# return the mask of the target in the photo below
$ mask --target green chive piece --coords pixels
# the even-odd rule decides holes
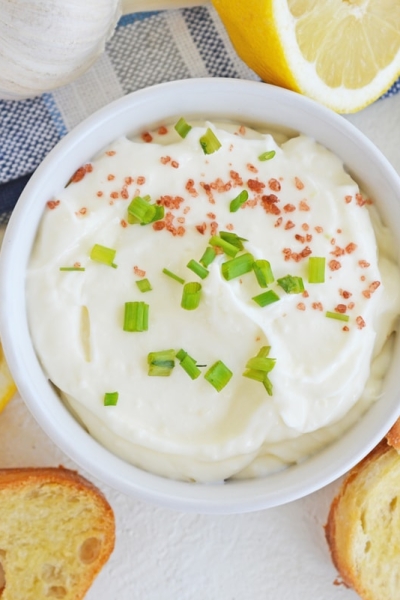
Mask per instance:
[[[220,142],[214,133],[210,128],[207,128],[206,133],[202,136],[201,136],[199,141],[204,153],[208,155],[209,154],[213,153],[218,150],[221,146]]]
[[[201,374],[201,370],[197,366],[196,360],[191,357],[187,352],[182,349],[176,353],[176,358],[180,361],[180,365],[191,378],[193,380],[198,378]]]
[[[213,247],[208,246],[205,251],[199,262],[206,268],[213,262],[216,257],[216,253]]]
[[[309,257],[308,268],[308,283],[325,283],[325,257]]]
[[[249,360],[246,365],[246,368],[258,370],[267,373],[271,371],[274,367],[276,362],[276,358],[270,358],[257,356],[250,359]]]
[[[85,271],[85,268],[83,267],[60,267],[59,271]]]
[[[136,283],[137,286],[142,293],[144,293],[152,290],[153,289],[150,282],[146,277],[145,279],[137,280]]]
[[[127,220],[129,224],[143,224],[140,219],[131,214],[128,209]],[[142,197],[142,200],[147,201],[145,202],[150,203],[151,198],[150,195],[146,195]],[[156,206],[158,205],[153,205]]]
[[[126,302],[125,304],[124,317],[123,330],[129,332],[142,332],[148,330],[148,321],[149,305],[144,302]]]
[[[170,376],[175,365],[175,352],[173,349],[158,351],[148,353],[147,362],[149,366],[148,373],[149,376],[161,376],[163,377]]]
[[[225,262],[221,264],[221,273],[225,280],[230,280],[236,278],[249,272],[253,270],[254,257],[250,253],[246,253]]]
[[[271,349],[271,346],[263,346],[259,351],[257,355],[257,357],[266,357],[268,356]]]
[[[173,364],[168,366],[174,366],[175,352],[172,348],[167,350],[149,352],[147,359],[148,364],[160,364],[171,363]]]
[[[244,371],[242,375],[247,378],[263,383],[266,376],[266,373],[262,371],[253,369],[249,369],[245,371]]]
[[[104,406],[114,406],[116,405],[118,401],[119,393],[117,392],[106,392],[104,396]]]
[[[180,277],[172,272],[166,268],[165,267],[162,271],[164,274],[173,279],[181,284],[185,284],[185,280]]]
[[[296,294],[304,292],[304,286],[303,281],[301,277],[288,275],[277,280],[278,285],[287,293],[292,294]]]
[[[93,260],[115,268],[118,266],[113,263],[116,254],[116,250],[111,248],[106,247],[99,244],[95,244],[92,249],[90,253],[90,258]]]
[[[268,285],[274,281],[274,277],[272,271],[270,263],[266,260],[261,259],[255,261],[253,265],[253,269],[260,287],[264,288],[268,287]]]
[[[155,211],[154,215],[152,219],[149,223],[153,223],[153,222],[161,220],[164,218],[165,210],[165,209],[163,205],[158,205],[155,204],[150,206],[154,206],[155,210]],[[141,225],[144,225],[149,224],[142,221]]]
[[[242,205],[248,200],[248,192],[247,190],[243,190],[243,191],[239,193],[239,195],[234,198],[230,203],[230,212],[237,212]]]
[[[234,246],[240,250],[244,249],[243,243],[241,242],[246,241],[244,242],[249,241],[246,239],[238,236],[236,233],[230,232],[221,231],[219,235],[223,240]]]
[[[172,368],[156,365],[149,365],[148,372],[148,376],[153,376],[166,377],[170,376],[172,372]]]
[[[175,125],[174,127],[178,134],[183,138],[185,138],[192,128],[186,121],[182,116]]]
[[[239,248],[236,246],[228,242],[219,236],[214,235],[210,238],[209,243],[212,246],[214,246],[222,248],[227,255],[233,257],[235,257],[238,252],[239,252]]]
[[[208,276],[209,272],[205,267],[193,259],[192,258],[187,265],[187,267],[200,277],[201,279],[205,279]]]
[[[268,377],[268,373],[270,373],[276,364],[276,358],[267,358],[270,351],[270,346],[263,346],[258,352],[257,356],[249,359],[246,365],[246,371],[243,372],[243,376],[256,381],[263,383],[264,387],[269,395],[272,396],[273,390],[273,386]]]
[[[207,381],[219,392],[227,385],[233,375],[232,371],[220,360],[219,360],[211,366],[204,376]]]
[[[269,151],[267,151],[263,153],[258,156],[258,160],[262,161],[266,161],[272,159],[276,154],[277,153],[273,150]]]
[[[188,354],[185,350],[181,349],[176,353],[176,358],[180,361],[182,361]]]
[[[144,224],[148,224],[152,222],[155,217],[157,213],[156,205],[149,204],[149,202],[144,197],[136,196],[131,202],[128,207],[128,221],[130,216],[136,219],[140,223]]]
[[[200,283],[196,282],[189,282],[184,285],[183,290],[181,302],[181,307],[187,310],[192,310],[196,309],[199,305],[201,297],[201,293],[202,287]]]
[[[349,320],[349,315],[344,314],[335,312],[327,311],[325,314],[326,317],[334,319],[341,321],[348,322]]]
[[[264,292],[252,298],[260,307],[264,307],[277,301],[281,299],[280,298],[273,290],[269,290],[266,292]]]
[[[269,379],[267,375],[266,375],[263,381],[263,384],[269,396],[272,396],[273,394],[273,387],[272,383]]]

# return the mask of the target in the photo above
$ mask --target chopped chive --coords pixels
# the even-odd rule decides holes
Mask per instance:
[[[272,383],[268,377],[267,375],[266,375],[263,381],[263,384],[269,396],[272,396],[273,394],[273,387]]]
[[[186,121],[182,116],[175,125],[174,127],[178,134],[183,138],[185,138],[192,128]]]
[[[220,238],[239,249],[239,250],[243,250],[244,248],[242,241],[249,241],[246,239],[238,236],[236,233],[230,232],[221,231],[219,234]]]
[[[280,298],[273,290],[269,290],[267,291],[262,293],[252,298],[260,307],[264,307],[277,301],[281,299]]]
[[[167,349],[169,350],[154,351],[149,353],[147,359],[148,364],[164,364],[168,363],[169,366],[174,366],[175,353],[174,349]]]
[[[185,284],[185,280],[180,277],[172,272],[166,268],[165,268],[161,271],[169,277],[173,279],[181,284]]]
[[[205,251],[199,262],[206,268],[213,262],[216,256],[216,253],[213,247],[208,246]]]
[[[182,349],[180,349],[176,354],[176,358],[180,361],[182,361],[188,354],[187,352]]]
[[[201,284],[197,282],[189,282],[184,285],[183,290],[181,303],[181,307],[187,310],[192,310],[196,309],[199,305],[201,296],[201,292],[202,288]]]
[[[200,277],[201,279],[205,279],[208,276],[209,272],[205,267],[193,259],[192,258],[187,265],[187,267]]]
[[[151,204],[143,197],[137,196],[131,202],[128,207],[128,221],[130,216],[132,217],[142,224],[148,224],[152,222],[157,213],[156,206]]]
[[[142,225],[146,225],[160,220],[164,218],[165,210],[164,206],[155,204],[150,206],[154,206],[155,210],[154,215],[150,222],[149,223],[145,222],[141,222],[140,224]],[[128,215],[129,217],[129,212]]]
[[[263,153],[258,156],[258,160],[262,161],[266,161],[272,159],[276,154],[277,153],[273,150],[269,151],[267,151]]]
[[[142,293],[144,293],[152,290],[152,287],[149,280],[146,277],[145,279],[137,280],[136,283],[137,286]]]
[[[155,365],[149,365],[148,372],[148,376],[153,376],[166,377],[170,376],[172,372],[172,368],[167,367],[169,366]]]
[[[192,380],[196,379],[200,376],[201,372],[201,371],[197,366],[196,361],[189,355],[188,355],[180,362],[180,366],[182,367]]]
[[[287,293],[292,294],[296,294],[304,292],[304,286],[303,281],[301,277],[288,275],[277,280],[278,285]]]
[[[250,359],[249,360],[246,365],[246,368],[258,370],[267,373],[271,371],[275,365],[277,359],[273,358],[270,358],[258,356]]]
[[[221,264],[221,273],[225,280],[231,280],[251,271],[253,267],[254,257],[250,253],[246,253],[225,262]]]
[[[166,351],[151,352],[148,354],[147,361],[149,366],[148,371],[148,376],[158,376],[165,377],[170,376],[175,365],[175,354],[174,350],[164,350]]]
[[[309,257],[308,268],[308,283],[324,283],[325,279],[325,257]]]
[[[242,205],[248,200],[248,190],[244,190],[237,195],[230,203],[230,212],[237,212]]]
[[[219,392],[227,385],[231,378],[233,374],[231,370],[221,361],[219,360],[211,366],[204,376],[207,381]]]
[[[259,351],[257,355],[257,357],[266,357],[268,356],[271,349],[271,346],[263,346]]]
[[[168,350],[158,351],[149,353],[147,358],[147,362],[149,366],[148,373],[149,376],[161,376],[165,377],[170,375],[175,365],[175,352],[172,348]]]
[[[123,330],[129,332],[142,332],[148,330],[148,321],[149,305],[144,302],[125,302]]]
[[[185,351],[182,349],[177,352],[176,357],[180,361],[180,365],[191,378],[193,380],[199,377],[201,373],[200,369],[198,368],[195,360]]]
[[[267,358],[270,351],[270,346],[263,346],[259,351],[256,357],[253,357],[249,359],[246,365],[246,369],[243,373],[243,376],[259,382],[263,384],[268,394],[272,397],[273,388],[272,384],[268,377],[268,373],[274,368],[276,362],[276,358]]]
[[[114,406],[116,405],[118,400],[119,394],[118,392],[106,392],[104,396],[104,406]]]
[[[262,371],[253,369],[246,369],[248,370],[244,371],[242,375],[247,378],[257,381],[262,383],[266,377],[266,373]]]
[[[264,288],[268,287],[268,285],[274,281],[274,277],[272,271],[270,263],[266,260],[261,259],[255,261],[253,265],[253,269],[260,287]]]
[[[113,263],[116,254],[116,250],[111,248],[106,247],[99,244],[95,244],[92,249],[90,253],[90,258],[93,260],[115,268],[118,266]]]
[[[85,267],[60,267],[59,271],[85,271]]]
[[[201,136],[199,141],[204,153],[205,154],[209,154],[213,153],[218,150],[221,146],[220,142],[214,133],[210,128],[207,128],[206,133],[202,136]]]
[[[131,214],[128,209],[127,220],[129,224],[146,224],[148,223],[142,223],[140,219]],[[145,202],[150,203],[151,199],[150,195],[146,195],[142,197],[142,200],[147,201]],[[158,205],[152,205],[156,207],[156,215]],[[153,218],[153,220],[159,220],[154,218]]]
[[[349,315],[344,314],[335,312],[327,311],[325,314],[326,317],[342,321],[348,322],[349,320]]]
[[[233,257],[235,257],[238,252],[239,252],[239,248],[223,239],[219,236],[214,235],[210,238],[209,243],[212,246],[214,246],[222,248],[227,255]]]

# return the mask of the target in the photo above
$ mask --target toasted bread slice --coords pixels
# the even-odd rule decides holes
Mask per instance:
[[[113,511],[101,492],[93,485],[75,472],[61,468],[0,469],[0,547],[1,575],[0,600],[81,600],[96,576],[113,551],[115,537],[115,525]]]
[[[325,530],[333,561],[345,584],[353,589],[365,600],[399,600],[400,596],[400,457],[397,451],[390,446],[383,440],[368,456],[349,472],[342,484],[338,494],[332,502]]]

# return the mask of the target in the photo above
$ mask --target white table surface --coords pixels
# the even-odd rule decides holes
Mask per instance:
[[[82,470],[60,451],[38,426],[17,394],[0,417],[0,436],[1,442],[0,467],[11,467],[61,465],[75,469],[99,486],[104,492],[115,512],[117,527],[116,547],[110,559],[97,578],[87,595],[85,600],[356,600],[359,596],[342,585],[334,585],[337,574],[331,562],[324,536],[324,526],[330,504],[339,484],[335,482],[322,490],[307,497],[284,506],[248,514],[219,516],[185,514],[150,505],[116,492]],[[359,113],[346,117],[376,144],[400,174],[400,94],[393,97],[379,101]]]

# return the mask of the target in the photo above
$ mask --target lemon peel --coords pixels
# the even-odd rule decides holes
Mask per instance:
[[[340,113],[355,112],[370,104],[387,91],[400,74],[400,3],[396,0],[245,0],[212,0],[234,46],[241,59],[266,82],[281,86],[306,95]]]

